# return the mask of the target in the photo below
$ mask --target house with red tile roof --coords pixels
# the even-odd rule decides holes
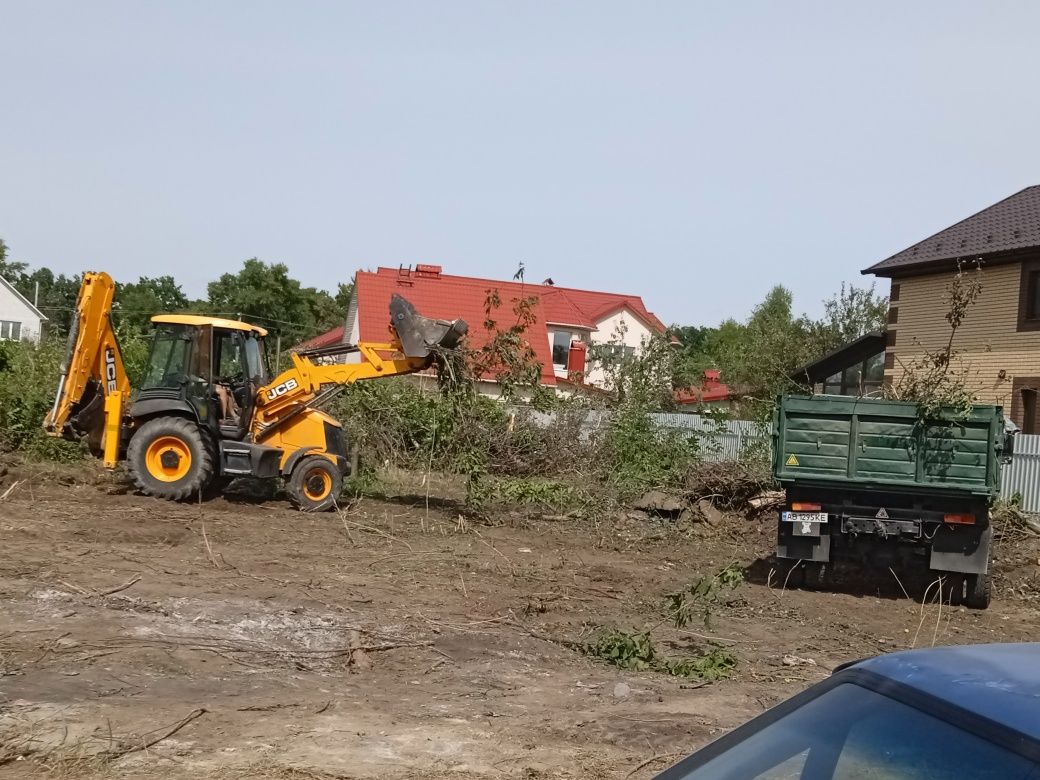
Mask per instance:
[[[607,379],[602,368],[588,360],[588,348],[598,345],[618,353],[635,354],[650,335],[666,333],[666,327],[645,305],[640,296],[562,287],[550,283],[537,284],[444,274],[440,265],[420,265],[397,268],[378,267],[375,271],[358,271],[345,325],[298,345],[295,349],[310,349],[334,344],[384,340],[387,334],[389,301],[396,292],[410,301],[423,316],[441,319],[464,318],[469,325],[469,345],[477,350],[491,338],[484,325],[486,300],[491,291],[497,291],[501,304],[494,314],[503,328],[512,324],[516,302],[533,297],[532,322],[525,333],[541,367],[541,385],[565,392],[572,388],[575,376],[593,387],[602,387]],[[493,386],[482,389],[494,394]]]

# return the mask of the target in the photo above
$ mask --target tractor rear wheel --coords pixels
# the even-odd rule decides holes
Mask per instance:
[[[127,457],[130,470],[136,485],[145,494],[169,500],[183,500],[198,494],[213,478],[214,464],[211,449],[207,444],[204,434],[194,422],[180,417],[159,417],[144,423],[134,434],[129,443]]]
[[[334,508],[342,487],[342,476],[339,470],[329,459],[319,455],[312,455],[303,458],[294,468],[287,484],[287,490],[290,500],[295,507],[303,511],[327,511]]]

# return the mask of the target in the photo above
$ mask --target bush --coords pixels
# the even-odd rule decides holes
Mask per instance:
[[[52,406],[66,347],[56,339],[46,339],[38,346],[25,342],[0,342],[0,449],[16,450],[34,458],[69,462],[82,457],[85,449],[80,445],[47,436],[42,427],[45,416]]]

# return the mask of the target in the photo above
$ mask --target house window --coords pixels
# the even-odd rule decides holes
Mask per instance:
[[[843,395],[843,372],[838,372],[824,379],[823,388],[823,394],[834,395]]]
[[[1021,427],[1023,433],[1029,435],[1033,435],[1037,433],[1037,390],[1033,388],[1027,388],[1022,390],[1022,409],[1023,407],[1022,419],[1023,423]]]
[[[21,323],[14,321],[6,321],[0,320],[0,340],[14,340],[16,341],[20,339],[20,329]]]
[[[872,356],[864,362],[862,375],[861,392],[862,395],[868,395],[877,394],[882,389],[884,382],[885,358],[885,353],[883,352]]]
[[[1018,324],[1018,331],[1025,331],[1040,330],[1040,261],[1023,262],[1020,280]]]
[[[554,366],[562,369],[566,369],[568,362],[569,351],[572,338],[571,333],[566,331],[553,331],[552,358]]]
[[[885,353],[877,353],[863,361],[852,365],[827,377],[823,383],[822,393],[832,395],[860,396],[875,394],[881,390],[884,379]]]

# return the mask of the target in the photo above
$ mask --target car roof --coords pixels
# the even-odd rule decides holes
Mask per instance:
[[[1019,643],[955,646],[896,652],[859,662],[846,668],[870,671],[981,715],[1035,739],[1040,739],[1040,643]]]

